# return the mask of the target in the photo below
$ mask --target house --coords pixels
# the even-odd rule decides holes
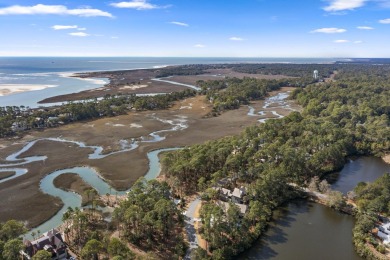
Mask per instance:
[[[377,229],[379,229],[377,233],[378,237],[382,239],[384,244],[390,244],[390,222],[385,224],[384,224]]]
[[[28,240],[23,241],[25,245],[25,250],[20,252],[24,260],[29,260],[40,250],[46,250],[52,254],[52,260],[58,260],[67,259],[67,248],[64,242],[61,234],[56,229],[52,229],[41,236],[37,239],[32,241]]]
[[[232,195],[231,191],[230,190],[225,188],[221,188],[220,191],[220,196],[221,200],[225,201],[229,201],[231,199]]]
[[[230,190],[225,188],[215,187],[214,188],[218,193],[219,191],[219,199],[226,202],[231,201],[234,203],[239,203],[239,204],[243,203],[244,196],[246,195],[246,191],[245,187],[241,186],[240,188],[235,188],[233,191],[233,192]]]
[[[60,120],[59,119],[58,117],[48,117],[47,122],[46,120],[46,125],[50,127],[52,126],[56,126],[58,125]]]
[[[232,202],[237,203],[243,203],[243,199],[246,194],[246,190],[245,187],[241,186],[240,188],[235,188],[232,193],[231,200],[232,198]]]
[[[27,129],[26,124],[26,122],[14,122],[13,124],[12,122],[11,130],[15,132],[18,131],[23,131]]]

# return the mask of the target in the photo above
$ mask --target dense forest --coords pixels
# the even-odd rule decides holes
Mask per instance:
[[[179,195],[189,194],[206,190],[206,200],[213,200],[212,188],[216,187],[221,179],[232,179],[233,186],[244,185],[249,189],[245,199],[249,202],[249,213],[255,206],[260,209],[257,219],[248,222],[246,215],[240,225],[230,228],[229,219],[231,212],[224,212],[225,216],[220,219],[222,227],[209,224],[211,214],[214,221],[218,213],[222,215],[223,209],[214,203],[206,203],[203,209],[202,233],[209,245],[209,250],[216,260],[220,257],[229,258],[241,251],[262,233],[256,227],[264,227],[270,213],[277,206],[296,195],[292,192],[288,192],[290,184],[305,185],[315,176],[322,178],[328,173],[339,169],[344,165],[346,156],[367,154],[379,156],[390,150],[390,74],[380,74],[389,70],[389,67],[362,67],[358,70],[353,67],[337,71],[337,82],[312,84],[304,88],[297,88],[290,96],[305,108],[302,113],[294,112],[282,119],[270,120],[263,124],[247,128],[241,135],[208,142],[204,144],[193,146],[167,154],[163,161],[170,186]],[[215,232],[224,238],[216,239]],[[238,236],[234,234],[247,234],[248,236]],[[249,236],[251,241],[247,241]]]

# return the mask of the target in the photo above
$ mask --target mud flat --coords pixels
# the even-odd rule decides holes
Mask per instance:
[[[12,172],[0,172],[0,181],[15,175],[17,173],[10,171]]]
[[[259,117],[248,116],[248,107],[243,106],[239,109],[226,112],[216,118],[204,118],[211,110],[211,105],[205,102],[205,96],[197,96],[176,103],[170,110],[154,111],[132,112],[127,115],[78,123],[31,133],[22,139],[0,140],[0,165],[6,163],[6,158],[20,149],[31,140],[42,139],[17,157],[19,166],[11,166],[28,169],[27,173],[0,184],[0,217],[0,221],[11,219],[26,221],[30,227],[36,226],[44,222],[56,213],[62,206],[61,200],[43,193],[38,187],[43,177],[59,169],[66,169],[78,166],[89,166],[93,168],[114,188],[118,190],[127,190],[140,177],[145,175],[149,167],[147,153],[153,150],[169,147],[181,147],[240,133],[246,127],[258,123]],[[102,148],[101,155],[108,155],[94,159],[89,159],[95,148],[88,146],[98,146]],[[46,159],[23,164],[23,158],[33,156],[46,156]],[[134,141],[138,143],[138,148],[126,151],[123,149]],[[258,101],[251,104],[255,107],[261,108],[265,105],[265,101]],[[83,142],[86,146],[84,148],[77,144],[69,141]],[[48,140],[44,138],[60,138],[65,141]],[[279,112],[287,114],[292,111],[287,109]],[[63,188],[70,187],[65,182]],[[280,91],[288,91],[292,89],[284,89]],[[275,91],[272,95],[279,94]]]

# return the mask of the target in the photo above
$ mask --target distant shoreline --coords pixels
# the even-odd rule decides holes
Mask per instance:
[[[207,64],[173,65],[161,66],[152,68],[123,70],[101,71],[81,72],[75,73],[70,76],[84,80],[89,80],[105,78],[110,82],[98,88],[63,95],[53,96],[39,101],[38,104],[45,104],[65,102],[99,98],[111,95],[120,95],[139,94],[148,95],[157,93],[163,94],[181,91],[185,89],[197,89],[197,82],[203,80],[203,81],[212,80],[220,80],[227,77],[236,77],[238,78],[251,77],[259,79],[276,80],[284,78],[294,78],[294,77],[282,75],[254,74],[239,72],[233,70],[234,65],[246,63],[229,64]]]

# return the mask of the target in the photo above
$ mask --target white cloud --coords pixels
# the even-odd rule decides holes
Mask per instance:
[[[117,36],[111,36],[111,39],[119,39],[119,37]]]
[[[355,41],[352,43],[356,44],[360,44],[364,42],[360,40]]]
[[[386,19],[383,19],[379,21],[379,23],[386,24],[390,24],[390,18]]]
[[[340,39],[342,40],[335,40],[334,43],[346,43],[350,41],[346,40]]]
[[[34,6],[25,6],[15,5],[3,8],[0,8],[0,15],[37,15],[41,14],[48,15],[71,15],[85,17],[94,17],[98,16],[109,17],[114,17],[110,13],[97,9],[87,8],[69,9],[65,6],[61,5],[50,5],[38,4]]]
[[[372,30],[375,28],[368,26],[358,26],[357,29],[364,30]]]
[[[125,2],[111,3],[110,5],[114,7],[121,8],[127,8],[139,10],[148,10],[160,8],[165,8],[160,6],[152,4],[147,2],[147,0],[133,0],[131,1]]]
[[[367,1],[368,0],[332,0],[328,1],[330,2],[328,6],[327,6],[322,9],[328,12],[337,12],[347,10],[351,10],[364,6]]]
[[[63,30],[72,29],[76,29],[79,27],[76,25],[55,25],[51,27],[52,29],[57,30]]]
[[[79,27],[76,25],[55,25],[51,27],[52,29],[57,30],[62,30],[75,29],[79,31],[85,31],[86,29],[87,28]]]
[[[80,37],[85,37],[90,36],[90,35],[84,32],[73,32],[68,34],[71,36]]]
[[[205,48],[206,46],[202,44],[197,44],[193,46],[196,48]]]
[[[169,23],[181,26],[188,27],[189,25],[189,24],[181,22],[179,22],[173,21]]]
[[[242,41],[245,39],[238,37],[230,37],[229,40],[234,41]]]
[[[317,29],[310,32],[313,33],[324,33],[329,34],[338,33],[342,33],[346,32],[346,29],[336,28],[319,28],[321,29]]]

